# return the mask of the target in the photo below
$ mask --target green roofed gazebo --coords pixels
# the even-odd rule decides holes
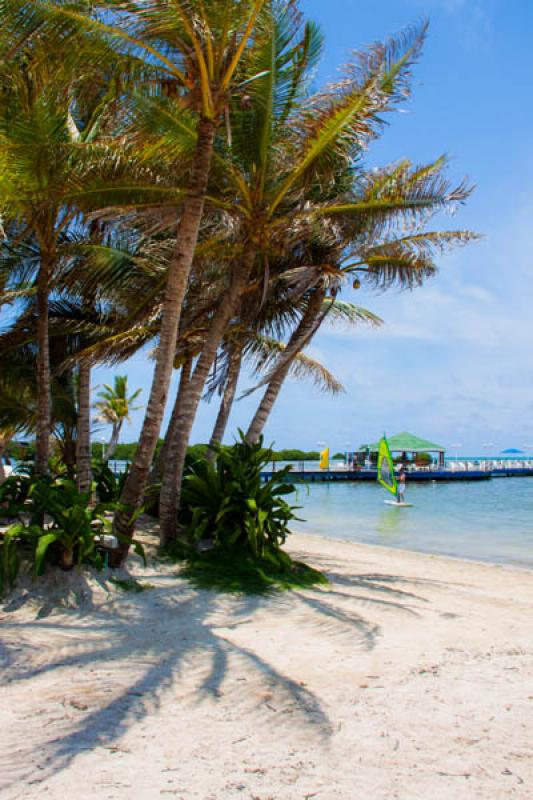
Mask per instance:
[[[444,460],[446,449],[442,446],[433,442],[421,438],[407,432],[402,432],[387,438],[391,453],[408,453],[412,454],[423,453],[434,453],[438,454],[439,466],[444,466]],[[364,445],[359,448],[359,452],[377,453],[379,448],[379,442],[368,445]]]

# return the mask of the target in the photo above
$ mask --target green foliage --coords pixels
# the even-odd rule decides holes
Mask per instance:
[[[22,442],[17,440],[13,440],[7,444],[5,448],[5,454],[10,458],[20,462],[26,460],[33,459],[35,455],[35,442]]]
[[[320,456],[319,451],[306,451],[299,449],[290,449],[270,450],[270,456],[269,461],[310,461],[319,460]],[[113,460],[132,462],[137,451],[138,444],[137,442],[118,444],[114,453]],[[198,456],[205,456],[209,445],[201,443],[189,446],[187,453],[188,462]],[[93,441],[91,446],[92,456],[95,461],[101,460],[102,450],[102,444]],[[163,444],[163,439],[159,439],[156,449],[155,457],[156,459]],[[343,458],[345,454],[338,454],[335,458]]]
[[[217,549],[199,554],[191,555],[187,560],[181,575],[189,579],[195,586],[230,593],[265,594],[274,591],[310,588],[314,586],[328,584],[328,580],[322,573],[303,563],[294,561],[284,551],[268,552],[262,559],[257,559],[244,552],[221,552]]]
[[[241,432],[241,440],[231,447],[218,447],[215,465],[204,459],[199,459],[191,464],[183,483],[181,520],[190,539],[194,541],[204,538],[212,539],[215,547],[225,550],[234,549],[249,553],[253,558],[261,558],[267,553],[276,552],[286,539],[289,522],[295,518],[294,510],[282,497],[294,492],[294,487],[283,480],[289,472],[288,468],[281,470],[267,482],[261,481],[261,472],[270,459],[270,452],[264,449],[262,439],[256,444],[248,444]]]
[[[187,448],[186,461],[187,465],[191,465],[200,460],[205,459],[206,456],[209,450],[209,445],[200,443],[199,444],[191,445]]]
[[[7,478],[0,486],[0,517],[11,518],[18,516],[22,509],[27,499],[31,484],[31,478],[29,474],[22,473],[20,474],[14,474]]]
[[[0,539],[0,596],[8,587],[10,588],[14,585],[20,566],[20,560],[19,545],[21,537],[18,524],[10,526],[3,534]],[[28,527],[24,537],[27,543],[31,536],[35,541],[31,544],[36,544],[37,532]]]
[[[312,461],[320,459],[320,453],[316,451],[305,451],[297,449],[285,449],[278,451],[272,451],[272,457],[268,460],[277,462],[280,461]]]
[[[123,472],[116,475],[106,462],[96,461],[93,464],[93,475],[95,483],[96,493],[98,500],[102,503],[116,503],[119,499],[125,482],[129,472],[129,467]]]
[[[261,481],[261,472],[272,457],[272,453],[264,448],[262,439],[256,444],[249,444],[240,431],[240,440],[233,447],[217,447],[215,464],[200,457],[189,461],[188,470],[183,482],[181,520],[188,538],[175,543],[167,554],[176,560],[184,562],[183,576],[189,579],[198,587],[233,593],[262,594],[277,590],[304,588],[327,583],[327,579],[319,572],[299,562],[295,562],[281,548],[289,532],[289,523],[295,518],[294,509],[283,497],[294,492],[294,487],[285,481],[290,469],[279,470],[267,483]],[[212,549],[199,551],[197,545],[199,539],[211,539]]]
[[[76,565],[89,564],[99,569],[103,567],[103,535],[118,535],[112,530],[112,521],[106,518],[105,513],[117,508],[117,503],[99,503],[91,506],[91,496],[94,489],[94,484],[89,492],[79,492],[73,480],[47,476],[29,480],[25,503],[18,503],[18,515],[30,516],[28,522],[21,518],[6,531],[0,541],[2,564],[0,590],[13,583],[18,572],[20,561],[18,547],[26,547],[31,551],[35,576],[41,575],[47,562],[59,564],[63,569],[70,569]],[[144,550],[141,544],[134,540],[132,544],[135,551],[146,562]]]
[[[102,567],[102,559],[98,550],[99,536],[111,533],[111,522],[104,517],[104,513],[110,510],[111,506],[103,504],[91,506],[91,493],[79,492],[74,481],[66,479],[41,479],[34,482],[30,489],[29,498],[32,504],[32,522],[35,524],[42,513],[46,513],[52,523],[40,534],[35,554],[34,566],[37,575],[42,574],[49,550],[53,544],[61,566],[68,569],[76,564],[89,563],[97,567]]]

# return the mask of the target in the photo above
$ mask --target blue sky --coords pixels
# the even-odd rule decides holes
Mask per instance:
[[[399,30],[427,15],[431,25],[424,54],[416,70],[412,96],[401,113],[393,115],[383,138],[368,154],[369,164],[383,164],[406,156],[418,162],[446,153],[451,158],[450,173],[457,180],[465,176],[478,187],[466,206],[454,217],[441,221],[451,228],[469,228],[483,234],[483,240],[439,261],[440,275],[415,292],[377,295],[361,291],[344,295],[378,314],[387,322],[381,331],[330,328],[320,333],[309,352],[324,361],[345,386],[346,392],[338,398],[325,395],[304,382],[287,382],[266,430],[267,440],[281,447],[317,448],[317,442],[326,442],[337,451],[377,437],[385,430],[391,434],[405,429],[449,446],[461,443],[460,452],[481,453],[485,451],[533,444],[533,360],[531,352],[533,293],[533,73],[530,54],[533,35],[533,2],[527,0],[355,0],[303,0],[306,12],[323,26],[327,48],[316,80],[320,83],[335,78],[352,49]],[[143,399],[147,399],[153,364],[140,354],[117,371],[128,374],[132,387],[143,386]],[[201,407],[193,435],[194,441],[205,441],[209,436],[217,408],[215,403]],[[245,428],[259,398],[255,395],[235,405],[229,439],[239,425]],[[143,419],[138,411],[122,439],[134,440]],[[110,380],[113,371],[97,369],[95,383]]]

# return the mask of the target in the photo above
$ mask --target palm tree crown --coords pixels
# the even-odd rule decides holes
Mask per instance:
[[[97,411],[97,421],[107,424],[112,426],[111,438],[104,456],[106,461],[113,457],[119,438],[121,430],[125,422],[131,422],[131,412],[140,408],[133,403],[141,393],[141,388],[128,395],[128,381],[127,376],[115,376],[113,386],[105,383],[103,389],[97,394],[98,400],[94,406]]]

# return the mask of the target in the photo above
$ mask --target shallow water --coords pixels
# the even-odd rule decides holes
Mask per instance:
[[[334,538],[471,559],[533,567],[533,477],[492,479],[487,481],[463,483],[427,483],[407,485],[406,500],[414,504],[412,508],[394,508],[383,503],[393,497],[375,483],[333,483],[298,485],[295,503],[303,508],[297,513],[307,521],[295,523],[292,529]]]

